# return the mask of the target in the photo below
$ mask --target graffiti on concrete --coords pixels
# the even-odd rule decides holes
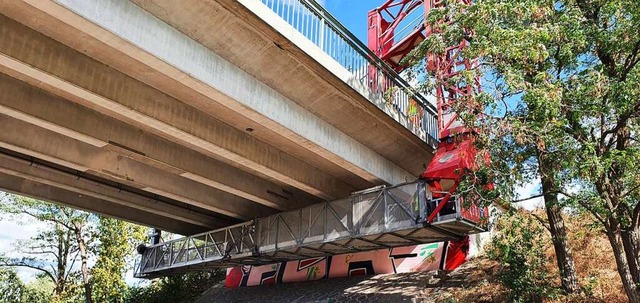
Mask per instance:
[[[257,266],[241,266],[228,269],[225,286],[230,288],[280,283],[307,281],[332,278],[394,273],[428,271],[441,269],[446,270],[452,270],[463,264],[469,254],[469,240],[467,236],[464,240],[455,242],[443,242],[401,247],[322,257]]]

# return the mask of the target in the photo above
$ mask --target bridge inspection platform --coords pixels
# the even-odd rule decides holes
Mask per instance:
[[[389,187],[382,186],[356,193],[350,197],[335,201],[316,204],[298,210],[285,212],[235,225],[146,247],[140,249],[141,255],[134,267],[134,275],[140,279],[217,268],[226,268],[241,265],[261,265],[292,260],[308,259],[322,256],[343,254],[451,240],[460,240],[467,235],[486,231],[482,223],[488,216],[486,209],[466,206],[456,197],[450,203],[450,208],[436,215],[430,224],[426,223],[432,210],[444,199],[435,197],[423,180]]]

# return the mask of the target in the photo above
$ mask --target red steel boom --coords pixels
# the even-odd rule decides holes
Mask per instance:
[[[474,106],[474,96],[480,89],[480,81],[477,77],[470,83],[454,80],[461,72],[474,68],[477,61],[461,58],[460,54],[467,45],[468,41],[464,40],[457,45],[450,46],[441,54],[427,53],[426,70],[435,80],[435,92],[438,115],[438,128],[440,141],[436,154],[421,177],[427,180],[433,194],[432,199],[442,198],[427,219],[428,224],[432,222],[436,215],[447,206],[448,202],[453,196],[462,178],[466,173],[477,169],[476,159],[477,151],[473,143],[475,136],[472,130],[464,127],[460,121],[457,113],[452,110],[453,105]],[[445,0],[388,0],[381,6],[368,13],[368,47],[395,70],[400,72],[407,68],[403,60],[426,38],[438,32],[438,26],[432,26],[427,23],[427,17],[432,10],[445,7]],[[478,207],[473,206],[461,212],[465,215],[475,217]],[[453,20],[443,19],[437,25],[449,25]],[[457,0],[460,4],[471,5],[472,0]]]

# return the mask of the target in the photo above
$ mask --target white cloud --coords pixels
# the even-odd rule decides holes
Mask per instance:
[[[46,224],[33,219],[26,215],[22,215],[13,217],[5,214],[0,215],[0,253],[9,258],[22,258],[24,255],[18,251],[19,249],[19,240],[25,240],[36,235],[39,231],[47,228]],[[16,268],[16,270],[23,282],[27,283],[34,280],[39,271],[32,269],[20,267]]]

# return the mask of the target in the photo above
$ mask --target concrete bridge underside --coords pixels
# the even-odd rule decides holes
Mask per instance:
[[[183,234],[191,234],[347,196],[350,192],[382,184],[394,184],[414,180],[431,158],[434,149],[375,105],[331,62],[311,48],[304,49],[304,41],[293,41],[275,24],[264,22],[259,1],[216,0],[198,1],[140,0],[130,1],[37,0],[0,1],[0,182],[1,189],[52,201]]]

